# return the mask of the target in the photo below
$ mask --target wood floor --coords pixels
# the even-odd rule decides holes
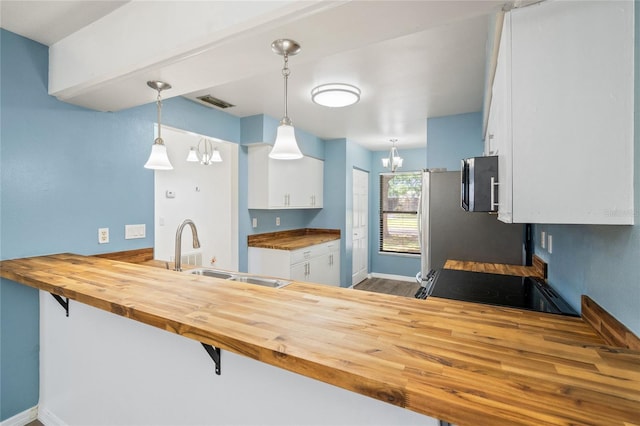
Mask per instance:
[[[392,280],[380,278],[369,278],[354,286],[354,289],[403,296],[410,297],[414,297],[415,294],[419,287],[418,283],[405,281]]]

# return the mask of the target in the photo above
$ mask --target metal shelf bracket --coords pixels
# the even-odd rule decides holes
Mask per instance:
[[[207,344],[203,343],[201,343],[204,348],[215,363],[215,371],[217,375],[221,375],[221,352],[220,348]]]
[[[66,311],[66,317],[69,317],[69,299],[67,298],[63,299],[61,296],[51,293],[50,293]]]

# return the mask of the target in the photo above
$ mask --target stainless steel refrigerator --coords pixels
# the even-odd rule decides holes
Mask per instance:
[[[486,213],[465,211],[461,206],[461,177],[458,171],[424,171],[422,178],[421,201],[419,207],[419,225],[421,245],[421,270],[417,277],[418,281],[426,280],[429,271],[443,267],[447,259],[523,265],[524,256],[524,224],[506,224],[499,221],[496,216]]]

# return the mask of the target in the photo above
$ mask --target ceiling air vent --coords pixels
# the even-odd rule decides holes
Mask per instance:
[[[205,95],[197,97],[198,100],[206,104],[217,107],[223,109],[224,109],[236,106],[232,104],[223,100],[216,98],[210,95]]]

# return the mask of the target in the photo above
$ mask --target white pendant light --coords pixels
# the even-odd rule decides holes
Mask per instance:
[[[320,85],[312,89],[311,93],[313,102],[320,105],[333,108],[349,106],[358,102],[360,98],[360,89],[352,85],[341,83],[332,83]]]
[[[402,167],[403,163],[403,158],[399,156],[396,146],[397,139],[391,139],[392,147],[387,158],[382,158],[381,161],[383,167],[391,170],[391,172],[395,172],[397,168]]]
[[[290,73],[288,66],[288,59],[289,55],[294,55],[300,52],[300,46],[297,42],[287,39],[279,39],[274,41],[271,45],[272,51],[284,57],[284,66],[282,72],[284,79],[284,115],[277,130],[276,140],[272,149],[269,154],[269,157],[274,159],[289,160],[302,158],[303,155],[298,146],[295,137],[295,132],[291,121],[288,116],[288,102],[287,95],[288,77]]]
[[[161,136],[161,110],[162,106],[161,97],[161,90],[171,89],[171,85],[167,83],[159,81],[148,81],[146,85],[158,91],[157,102],[158,126],[158,137],[156,138],[152,147],[151,153],[144,167],[148,169],[161,170],[172,170],[173,168],[169,160],[166,147]]]
[[[197,147],[191,147],[188,155],[186,161],[191,162],[199,162],[204,165],[211,165],[216,162],[221,162],[223,161],[218,148],[214,148],[211,141],[205,138],[201,138],[199,142]]]

